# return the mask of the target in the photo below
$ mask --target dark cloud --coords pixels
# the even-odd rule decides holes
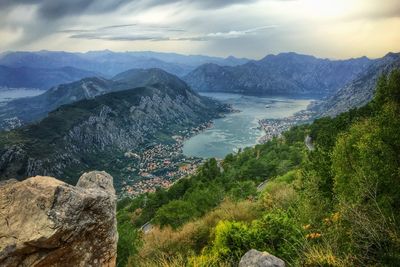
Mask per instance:
[[[4,10],[18,6],[25,5],[33,5],[37,7],[39,17],[48,20],[56,20],[68,16],[73,16],[85,14],[98,14],[110,12],[126,5],[133,5],[137,10],[170,4],[191,4],[204,9],[222,8],[233,4],[248,3],[256,1],[254,0],[200,0],[202,1],[194,0],[0,0],[0,8]]]
[[[5,9],[23,5],[32,5],[37,7],[38,11],[39,18],[50,20],[56,20],[68,16],[75,15],[88,14],[92,14],[110,12],[128,3],[133,2],[128,0],[100,0],[102,1],[94,0],[2,0],[0,3],[0,8]]]
[[[237,4],[247,4],[252,2],[256,2],[256,0],[153,0],[147,1],[146,7],[155,6],[177,3],[188,4],[192,4],[205,9],[221,8],[232,5]]]

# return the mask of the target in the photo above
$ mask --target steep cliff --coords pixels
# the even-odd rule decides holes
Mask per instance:
[[[72,186],[50,177],[36,176],[20,182],[12,180],[0,184],[0,266],[7,266],[94,266],[110,267],[115,266],[116,258],[116,251],[118,236],[116,226],[116,202],[115,191],[113,187],[113,178],[107,173],[98,171],[82,174],[76,186]]]

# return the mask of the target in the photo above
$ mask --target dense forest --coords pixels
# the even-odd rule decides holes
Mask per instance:
[[[365,106],[342,114],[334,118],[321,118],[308,125],[297,126],[284,133],[283,137],[228,155],[221,163],[212,158],[202,166],[196,175],[179,180],[167,190],[159,189],[154,193],[143,195],[137,198],[121,200],[118,205],[118,229],[119,233],[118,266],[236,266],[241,256],[251,248],[269,252],[282,259],[290,266],[394,266],[400,262],[400,97],[400,71],[393,71],[389,76],[380,78],[373,100]],[[150,221],[154,228],[146,234],[139,230],[142,225]],[[309,150],[304,144],[305,136],[310,136],[315,149]]]

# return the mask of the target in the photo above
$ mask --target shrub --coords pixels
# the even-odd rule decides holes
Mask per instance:
[[[125,266],[130,256],[136,254],[140,245],[139,233],[137,229],[129,222],[123,223],[118,223],[118,232],[119,238],[117,248],[117,266]]]
[[[176,228],[180,226],[185,222],[194,217],[197,216],[197,212],[194,206],[189,202],[181,200],[174,200],[163,206],[157,211],[154,218],[154,222],[162,227],[169,225],[173,228]]]
[[[177,257],[184,257],[186,258],[193,257],[192,261],[195,266],[206,266],[207,261],[213,262],[218,258],[214,257],[205,256],[197,257],[191,254],[200,253],[203,249],[210,241],[211,233],[220,220],[234,220],[246,222],[250,222],[260,215],[260,209],[257,203],[249,201],[234,202],[227,199],[221,203],[218,207],[208,213],[199,219],[185,224],[180,228],[175,230],[170,227],[165,227],[161,229],[157,227],[147,234],[143,235],[143,245],[137,257],[133,257],[131,261],[137,264],[132,266],[136,266],[150,258],[165,260],[166,255],[172,258]]]

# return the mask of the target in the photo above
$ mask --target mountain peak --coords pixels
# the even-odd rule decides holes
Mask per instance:
[[[400,56],[400,52],[394,53],[396,52],[390,52],[386,54],[383,58],[394,58],[392,59],[396,58],[399,58]]]

